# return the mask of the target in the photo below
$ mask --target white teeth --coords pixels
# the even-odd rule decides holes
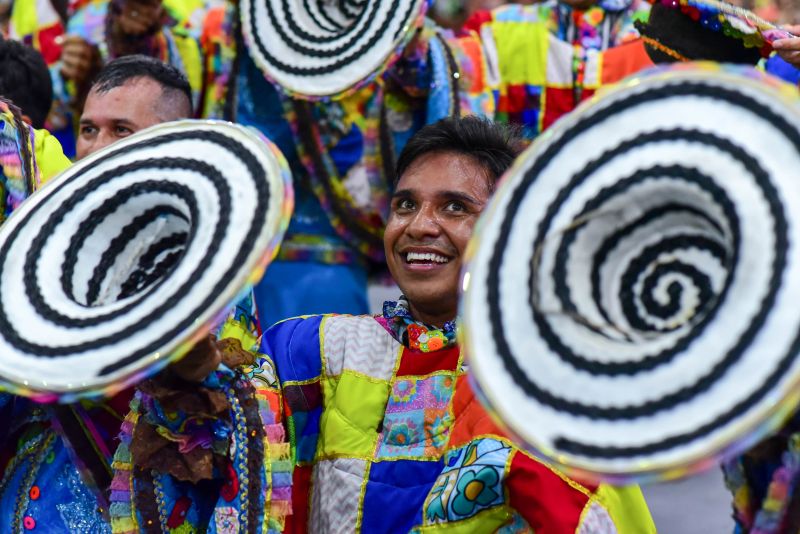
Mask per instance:
[[[426,253],[409,252],[407,255],[407,261],[410,262],[414,261],[421,262],[427,262],[446,263],[450,261],[449,259],[440,255],[433,253]]]

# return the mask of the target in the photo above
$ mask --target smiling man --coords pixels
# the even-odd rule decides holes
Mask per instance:
[[[191,117],[192,113],[190,85],[186,78],[178,69],[153,58],[141,55],[121,57],[111,62],[98,74],[88,94],[80,122],[77,144],[77,158],[80,159],[138,131],[157,124]]]
[[[398,161],[397,180],[384,240],[389,267],[404,296],[396,302],[386,302],[382,316],[312,316],[287,320],[272,327],[264,336],[261,351],[271,357],[266,366],[277,373],[271,406],[281,407],[275,421],[282,422],[291,441],[293,457],[292,513],[287,519],[286,532],[406,532],[431,525],[463,531],[533,531],[540,533],[634,532],[644,534],[656,531],[638,487],[617,488],[582,484],[563,475],[515,446],[476,401],[455,335],[460,272],[467,245],[476,222],[489,201],[497,180],[517,157],[519,141],[512,131],[491,122],[472,117],[444,120],[424,128],[409,141]]]

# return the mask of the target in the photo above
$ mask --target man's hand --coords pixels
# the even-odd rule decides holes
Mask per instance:
[[[162,18],[164,13],[161,0],[128,0],[123,3],[120,13],[116,15],[113,22],[118,33],[129,36],[138,36],[155,30],[160,27]]]
[[[61,42],[62,49],[61,58],[61,74],[65,79],[74,81],[79,86],[88,81],[91,76],[100,66],[100,56],[97,48],[92,45],[81,37],[73,35],[66,35]]]
[[[799,37],[780,39],[771,44],[779,56],[796,68],[800,68],[800,25],[795,25],[793,26],[785,26],[781,28]]]
[[[206,377],[218,367],[222,360],[222,355],[217,346],[216,336],[210,335],[200,341],[182,358],[177,362],[171,365],[169,369],[173,374],[185,381],[198,383],[203,381]]]

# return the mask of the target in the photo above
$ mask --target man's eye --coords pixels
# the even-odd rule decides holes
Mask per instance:
[[[80,130],[80,134],[85,136],[92,135],[96,133],[96,128],[92,126],[82,126]]]
[[[445,209],[448,211],[461,212],[466,211],[466,207],[462,202],[456,201],[452,201],[447,204]]]
[[[413,201],[409,199],[402,199],[397,202],[396,206],[398,210],[410,210],[414,209],[415,206]]]
[[[115,131],[116,135],[122,137],[127,136],[132,134],[133,132],[131,129],[126,127],[119,126],[115,128]]]

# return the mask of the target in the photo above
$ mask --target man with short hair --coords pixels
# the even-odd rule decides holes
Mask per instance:
[[[386,302],[382,316],[319,315],[289,319],[273,326],[264,334],[260,352],[267,355],[253,374],[269,401],[260,403],[268,434],[283,437],[283,429],[291,442],[291,505],[286,500],[289,477],[273,476],[269,522],[284,532],[402,532],[447,529],[468,532],[523,531],[549,534],[603,532],[651,534],[656,531],[639,488],[587,484],[572,480],[515,445],[476,400],[455,334],[461,266],[475,224],[488,203],[496,183],[518,154],[520,142],[511,130],[486,120],[471,117],[446,119],[421,129],[406,145],[398,160],[397,177],[383,244],[389,268],[403,295],[397,302]],[[133,414],[137,427],[156,424],[158,434],[179,423],[142,403],[141,413]],[[160,505],[138,510],[138,520],[155,521],[169,510]],[[165,484],[164,502],[188,500],[171,484]],[[274,474],[288,462],[274,455],[263,470]],[[136,487],[130,479],[121,479],[120,486]],[[133,464],[146,461],[134,452]]]
[[[112,143],[143,129],[157,124],[192,117],[191,92],[188,80],[178,69],[155,59],[141,55],[132,55],[117,59],[108,64],[97,76],[88,94],[80,122],[76,156],[80,159]]]
[[[122,421],[134,391],[130,388],[110,398],[55,406],[45,406],[23,397],[0,393],[0,447],[0,523],[6,531],[43,530],[50,532],[111,532],[107,502],[111,486],[111,459],[118,445]],[[109,63],[99,74],[90,91],[81,124],[81,135],[78,146],[80,157],[84,157],[140,130],[160,123],[189,117],[191,113],[190,92],[186,78],[175,68],[145,56],[128,56]],[[258,325],[252,298],[248,296],[240,301],[220,323],[216,334],[237,355],[257,352]],[[189,355],[169,368],[169,376],[177,376],[191,385],[184,389],[190,393],[202,390],[199,383],[223,358],[214,339],[210,336],[197,342]],[[185,470],[192,476],[208,466],[197,459],[202,457],[202,446],[193,452]],[[217,488],[187,484],[203,496],[216,495]],[[196,435],[203,432],[193,426]]]

